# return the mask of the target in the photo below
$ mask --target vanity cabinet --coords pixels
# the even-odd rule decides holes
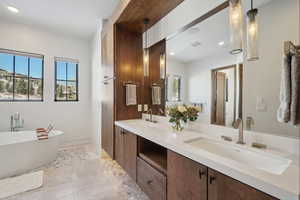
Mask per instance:
[[[130,175],[133,180],[136,180],[136,169],[137,163],[136,165],[137,151],[137,136],[119,127],[116,127],[115,136],[115,159],[120,166]]]
[[[207,185],[208,169],[204,166],[185,157],[171,151],[168,151],[168,167],[167,171],[168,185],[168,200],[207,200]]]
[[[167,180],[166,176],[161,173],[149,164],[142,159],[141,158],[137,158],[137,183],[140,187],[148,196],[151,200],[166,200],[167,198]]]
[[[168,200],[279,200],[255,189],[234,179],[233,179],[214,170],[208,168],[198,163],[178,154],[168,150],[168,168],[167,172],[168,184]]]
[[[278,200],[278,199],[270,196],[251,187],[238,181],[209,168],[208,173],[208,200]]]

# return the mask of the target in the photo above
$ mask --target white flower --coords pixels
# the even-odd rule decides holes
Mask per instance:
[[[194,107],[196,111],[201,112],[201,107],[197,106]]]
[[[187,109],[183,106],[178,106],[178,111],[182,113],[187,111]]]

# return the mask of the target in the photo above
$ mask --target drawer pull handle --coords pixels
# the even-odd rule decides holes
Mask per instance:
[[[148,185],[152,184],[153,181],[152,180],[148,180],[147,183]]]
[[[216,177],[212,176],[210,176],[209,180],[210,184],[214,183],[212,182],[216,180]]]
[[[201,170],[200,168],[198,174],[199,172],[199,178],[202,179],[202,175],[203,177],[206,173],[206,172],[204,169],[202,172],[202,168]]]

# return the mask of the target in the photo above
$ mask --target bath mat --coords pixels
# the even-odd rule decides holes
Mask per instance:
[[[24,192],[38,188],[42,186],[43,182],[43,176],[44,172],[42,171],[37,171],[39,172],[35,172],[15,177],[0,180],[0,199],[15,195]]]

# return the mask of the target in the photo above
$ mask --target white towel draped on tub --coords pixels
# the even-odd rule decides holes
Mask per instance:
[[[282,72],[282,76],[280,96],[280,106],[277,113],[277,117],[279,122],[287,123],[291,123],[293,125],[300,125],[300,55],[285,55],[284,60]]]
[[[132,105],[136,105],[137,104],[137,100],[136,89],[137,86],[133,84],[127,84],[126,87],[126,105],[128,106]]]
[[[161,105],[161,87],[159,86],[152,86],[152,105]]]

